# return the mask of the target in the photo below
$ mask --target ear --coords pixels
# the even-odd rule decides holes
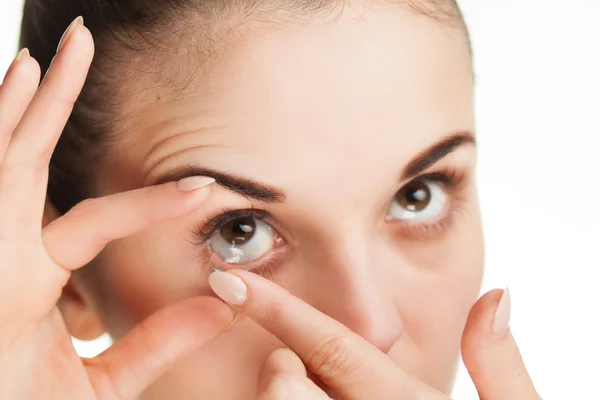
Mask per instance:
[[[64,288],[57,305],[64,319],[69,334],[79,340],[93,340],[104,334],[104,329],[103,324],[99,316],[92,306],[90,299],[78,283],[76,278],[72,277]]]
[[[98,315],[92,307],[91,297],[85,291],[84,286],[81,281],[77,276],[72,274],[67,284],[63,289],[62,294],[57,305],[62,315],[70,335],[80,340],[92,340],[97,338],[104,333],[103,325]],[[42,222],[42,228],[61,216],[60,214],[50,201],[46,201]]]

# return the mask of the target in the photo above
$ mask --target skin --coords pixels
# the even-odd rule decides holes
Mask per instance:
[[[98,267],[107,280],[100,295],[92,299],[107,331],[118,339],[148,315],[172,301],[194,294],[211,295],[207,280],[210,269],[196,259],[203,246],[193,246],[181,239],[190,237],[188,230],[221,213],[221,209],[266,209],[280,225],[289,244],[289,259],[271,270],[272,279],[318,309],[336,319],[386,353],[403,368],[443,392],[450,391],[457,363],[461,333],[468,311],[478,296],[483,266],[482,235],[473,175],[476,159],[475,146],[466,144],[426,172],[446,168],[466,173],[465,186],[448,200],[454,218],[445,231],[427,239],[420,234],[399,235],[397,223],[385,223],[386,207],[405,182],[398,182],[401,170],[422,151],[457,131],[474,132],[472,71],[464,33],[394,7],[373,7],[367,12],[349,7],[336,24],[293,26],[283,32],[260,32],[225,55],[211,76],[217,89],[206,99],[204,86],[198,84],[198,95],[185,100],[157,102],[135,113],[136,125],[145,127],[136,131],[117,170],[109,178],[112,191],[119,192],[135,187],[138,182],[148,183],[189,163],[246,177],[274,187],[285,193],[285,201],[274,205],[249,200],[217,186],[203,209],[183,220],[157,226],[108,246]],[[176,388],[178,398],[242,399],[254,397],[259,366],[271,351],[283,345],[253,322],[241,317],[234,327],[161,378],[145,396],[149,399],[163,399]],[[117,185],[114,180],[123,169],[129,171],[127,179]]]
[[[422,152],[456,132],[474,132],[472,71],[463,33],[388,5],[361,10],[359,20],[349,7],[336,24],[299,26],[284,33],[256,35],[227,54],[213,76],[219,90],[194,98],[151,105],[132,116],[142,128],[131,133],[133,139],[116,164],[123,170],[104,187],[108,197],[87,201],[59,218],[48,203],[42,229],[47,161],[84,80],[94,50],[87,28],[77,25],[67,39],[40,89],[36,91],[38,67],[30,56],[16,61],[0,91],[0,123],[5,152],[0,168],[0,210],[4,210],[0,254],[3,289],[14,306],[0,312],[0,397],[31,399],[54,394],[59,398],[96,399],[283,399],[326,399],[448,399],[462,342],[462,354],[482,398],[497,400],[538,398],[508,328],[492,331],[502,291],[490,292],[474,305],[480,288],[483,262],[482,238],[474,178],[475,146],[468,141],[424,171],[452,170],[463,176],[461,184],[448,191],[444,223],[424,235],[423,222],[390,221],[385,218],[394,194],[409,181],[397,181],[403,170]],[[285,258],[262,277],[243,270],[218,274],[236,277],[246,292],[245,301],[234,304],[238,317],[215,294],[209,282],[211,270],[198,256],[207,245],[192,244],[192,231],[223,209],[254,208],[268,211],[285,241]],[[184,192],[191,180],[151,185],[183,165],[199,165],[252,179],[283,191],[285,200],[276,204],[252,201],[226,188],[222,181]],[[92,338],[105,330],[119,342],[93,360],[79,360],[68,337]],[[95,258],[92,273],[70,274]]]

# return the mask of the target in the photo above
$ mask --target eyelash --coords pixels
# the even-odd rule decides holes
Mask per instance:
[[[428,222],[411,222],[407,221],[396,223],[401,236],[409,237],[434,238],[451,226],[455,216],[460,210],[460,204],[463,200],[459,193],[466,179],[467,172],[449,168],[445,168],[429,173],[420,175],[405,184],[417,180],[434,182],[442,185],[451,198],[451,205],[445,216],[438,221]],[[220,215],[206,220],[199,229],[193,231],[194,245],[203,246],[218,230],[231,221],[242,218],[253,218],[263,220],[268,219],[270,213],[253,207],[248,209],[233,209],[223,208]],[[279,261],[279,256],[266,256],[259,264],[252,268],[252,272],[265,277],[272,278],[272,271]],[[274,226],[273,222],[268,225]]]
[[[463,183],[466,176],[466,173],[463,171],[460,172],[454,169],[439,169],[439,170],[426,174],[420,175],[412,180],[411,181],[417,180],[434,181],[443,184],[447,190],[451,191],[456,189],[458,187]]]
[[[242,218],[253,218],[263,220],[268,216],[268,212],[254,208],[246,209],[239,209],[235,210],[233,209],[223,208],[220,215],[216,217],[207,219],[204,223],[202,228],[194,232],[196,243],[200,245],[206,243],[211,236],[228,223],[234,220]]]

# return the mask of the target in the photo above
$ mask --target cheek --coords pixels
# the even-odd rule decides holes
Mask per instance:
[[[401,313],[404,327],[404,336],[392,356],[410,372],[443,391],[448,390],[453,377],[460,348],[461,335],[469,310],[479,295],[483,273],[484,254],[481,227],[477,207],[464,210],[447,236],[436,243],[416,244],[401,251],[408,267],[403,275],[395,277],[402,286],[398,295],[399,312]]]
[[[133,327],[151,314],[169,303],[192,296],[203,295],[214,296],[207,283],[207,276],[197,256],[186,242],[180,239],[181,231],[174,222],[160,225],[140,233],[112,243],[106,248],[97,260],[104,282],[99,307],[108,332],[116,339],[120,338]]]
[[[410,304],[411,308],[406,310],[407,325],[416,331],[411,335],[415,340],[432,341],[439,340],[442,335],[453,340],[461,333],[469,310],[478,297],[482,282],[484,258],[483,243],[480,220],[476,207],[463,209],[452,228],[439,242],[418,244],[403,252],[413,272],[407,289],[409,298],[405,299],[404,304]],[[429,329],[433,324],[445,329]]]

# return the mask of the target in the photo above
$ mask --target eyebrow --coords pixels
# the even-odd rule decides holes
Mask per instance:
[[[157,185],[194,176],[205,176],[214,178],[219,185],[235,192],[248,199],[266,203],[278,203],[286,201],[284,192],[277,188],[248,178],[214,169],[188,164],[174,169],[159,177],[147,186]],[[419,153],[415,158],[406,165],[401,174],[400,181],[405,181],[423,172],[440,160],[460,147],[470,144],[475,144],[475,136],[469,132],[457,132],[445,138]]]
[[[473,133],[465,131],[461,132],[457,132],[450,135],[419,153],[413,160],[408,163],[402,171],[400,178],[400,182],[407,180],[416,176],[423,172],[442,159],[459,148],[470,144],[475,145],[476,141]]]
[[[217,184],[235,192],[246,198],[266,203],[276,203],[285,201],[285,194],[281,190],[263,183],[247,178],[209,168],[192,165],[187,165],[179,168],[176,168],[161,176],[148,186],[156,185],[173,181],[177,181],[184,178],[194,176],[204,176],[214,178]]]

